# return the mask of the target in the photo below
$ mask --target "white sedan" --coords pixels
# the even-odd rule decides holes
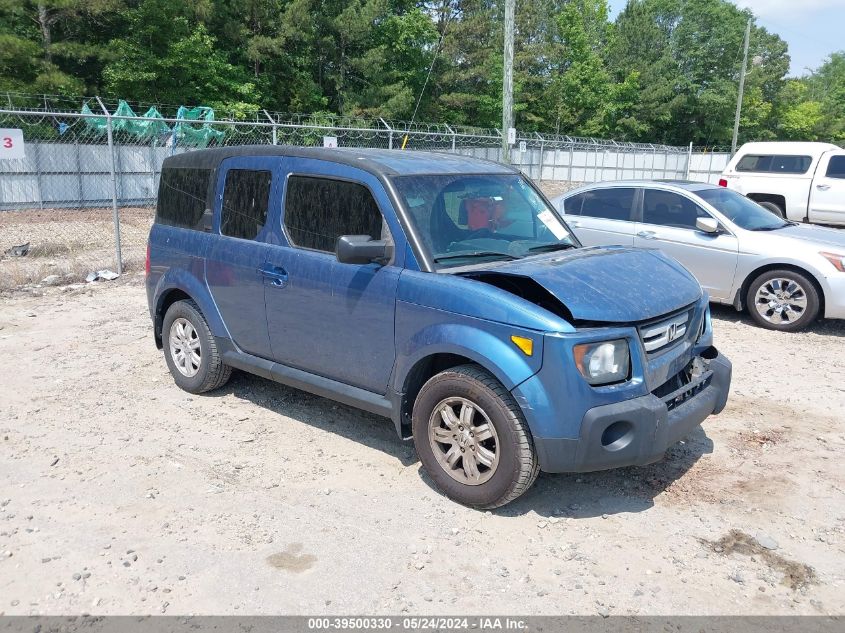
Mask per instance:
[[[731,190],[705,183],[644,181],[597,183],[573,190],[553,200],[580,241],[587,246],[619,244],[628,246],[657,248],[681,262],[695,275],[713,302],[731,304],[739,310],[746,308],[757,323],[769,329],[791,331],[804,329],[821,316],[838,319],[845,319],[845,231],[800,224],[781,219],[747,198]]]

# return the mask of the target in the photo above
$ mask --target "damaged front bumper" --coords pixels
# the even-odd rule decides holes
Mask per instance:
[[[534,438],[542,471],[548,472],[584,472],[652,463],[661,459],[667,449],[688,435],[710,415],[719,413],[725,407],[730,387],[732,369],[730,361],[720,354],[713,346],[702,352],[683,373],[647,395],[591,408],[582,417],[579,438]]]

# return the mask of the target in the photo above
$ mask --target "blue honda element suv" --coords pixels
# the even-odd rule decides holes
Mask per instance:
[[[162,168],[155,221],[149,237],[146,286],[155,339],[179,388],[195,394],[222,387],[236,368],[390,418],[401,438],[412,438],[423,466],[437,486],[452,499],[476,508],[493,508],[510,502],[530,487],[539,472],[580,472],[651,463],[727,403],[732,365],[713,346],[707,297],[696,280],[678,263],[657,251],[617,247],[583,248],[551,204],[514,168],[463,156],[405,151],[248,146],[195,151],[169,157]]]

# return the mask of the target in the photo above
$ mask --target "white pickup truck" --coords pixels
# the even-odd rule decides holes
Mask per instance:
[[[737,191],[784,218],[795,221],[831,225],[845,225],[845,151],[834,144],[803,142],[754,142],[743,145],[729,163],[718,184]]]

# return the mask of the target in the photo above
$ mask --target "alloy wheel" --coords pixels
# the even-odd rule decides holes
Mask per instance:
[[[458,482],[469,485],[480,485],[489,480],[494,474],[499,463],[499,442],[495,428],[483,409],[468,399],[460,397],[452,397],[443,400],[435,406],[429,421],[429,441],[435,457],[445,472]]]
[[[794,280],[786,278],[774,278],[763,283],[758,289],[755,296],[755,308],[760,316],[765,320],[775,325],[783,325],[793,323],[802,317],[807,309],[808,301],[805,289]]]
[[[179,317],[172,322],[169,335],[169,345],[171,357],[178,371],[185,376],[190,378],[197,374],[201,365],[201,347],[197,331],[187,318]]]

